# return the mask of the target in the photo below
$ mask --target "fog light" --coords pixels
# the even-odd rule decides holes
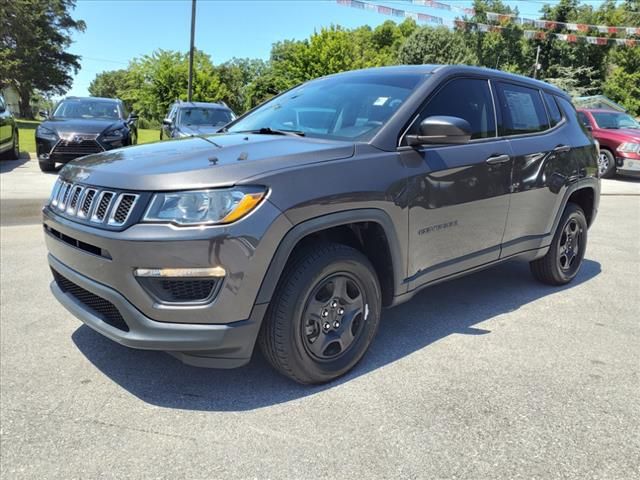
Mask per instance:
[[[149,268],[136,268],[134,271],[134,275],[138,277],[156,277],[189,278],[220,277],[224,277],[226,273],[225,268],[218,266],[214,267],[190,268],[161,268],[157,269]]]
[[[44,160],[48,160],[49,158],[49,154],[47,153],[42,153],[38,155],[38,158]]]

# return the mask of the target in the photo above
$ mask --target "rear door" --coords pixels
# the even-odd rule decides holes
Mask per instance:
[[[536,88],[515,83],[495,82],[499,109],[501,116],[500,129],[502,137],[507,138],[512,151],[513,163],[512,193],[508,218],[503,241],[502,258],[550,243],[552,224],[568,184],[575,180],[575,166],[572,160],[570,126],[558,107],[555,97]]]
[[[471,124],[473,134],[470,142],[462,145],[427,145],[414,148],[400,146],[401,155],[409,173],[409,275],[412,280],[409,289],[448,275],[498,259],[508,210],[511,163],[508,141],[497,138],[496,119],[489,79],[476,77],[450,79],[427,101],[407,133],[414,133],[423,118],[436,115],[455,116],[466,120]]]

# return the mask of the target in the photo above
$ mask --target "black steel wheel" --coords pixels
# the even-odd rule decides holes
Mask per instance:
[[[321,361],[330,360],[347,353],[363,330],[366,301],[364,289],[356,278],[345,272],[341,272],[319,281],[307,301],[303,314],[303,343],[309,354],[314,358]]]
[[[363,357],[374,337],[379,323],[381,307],[381,294],[376,272],[366,256],[357,250],[342,244],[323,242],[301,250],[288,262],[265,317],[260,333],[259,344],[264,356],[276,370],[300,383],[313,384],[328,382],[348,372]]]
[[[568,283],[577,275],[583,260],[586,249],[588,226],[583,210],[577,205],[569,202],[559,224],[548,252],[545,256],[530,263],[532,273],[536,279],[544,283],[552,285],[562,285]]]

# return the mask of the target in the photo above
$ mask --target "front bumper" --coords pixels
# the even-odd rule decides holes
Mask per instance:
[[[51,287],[56,298],[71,312],[92,328],[119,343],[134,348],[164,350],[177,356],[186,363],[205,366],[226,367],[238,366],[249,361],[267,303],[255,304],[265,274],[281,239],[291,225],[284,215],[266,200],[255,213],[233,224],[207,228],[179,228],[156,224],[136,224],[122,231],[110,231],[72,221],[45,207],[43,211],[44,232],[50,266],[56,272],[79,287],[111,303],[118,310],[128,329],[116,328],[89,307],[91,302],[83,302],[54,282]],[[207,303],[163,303],[149,292],[134,275],[135,268],[188,268],[223,266],[226,274],[214,298]]]
[[[102,318],[71,294],[65,293],[54,280],[51,284],[51,291],[64,307],[91,328],[118,343],[131,348],[166,351],[177,357],[185,363],[194,365],[221,368],[231,368],[241,366],[250,360],[254,344],[259,330],[262,317],[267,304],[255,306],[249,320],[239,321],[223,325],[207,325],[168,323],[157,322],[145,316],[115,290],[92,280],[67,267],[49,254],[48,259],[51,268],[78,286],[111,303],[117,308],[130,330],[125,331],[108,324]]]
[[[629,176],[640,177],[640,155],[636,154],[627,154],[629,155],[624,157],[620,156],[616,156],[616,170],[618,174]]]

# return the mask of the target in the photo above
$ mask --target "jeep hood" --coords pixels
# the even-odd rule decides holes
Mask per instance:
[[[240,183],[245,179],[276,170],[300,166],[307,164],[351,157],[354,152],[354,144],[350,143],[289,136],[246,134],[220,134],[203,137],[194,137],[118,149],[77,159],[65,166],[59,174],[63,179],[91,185],[131,190],[146,191],[174,190],[229,186]]]

